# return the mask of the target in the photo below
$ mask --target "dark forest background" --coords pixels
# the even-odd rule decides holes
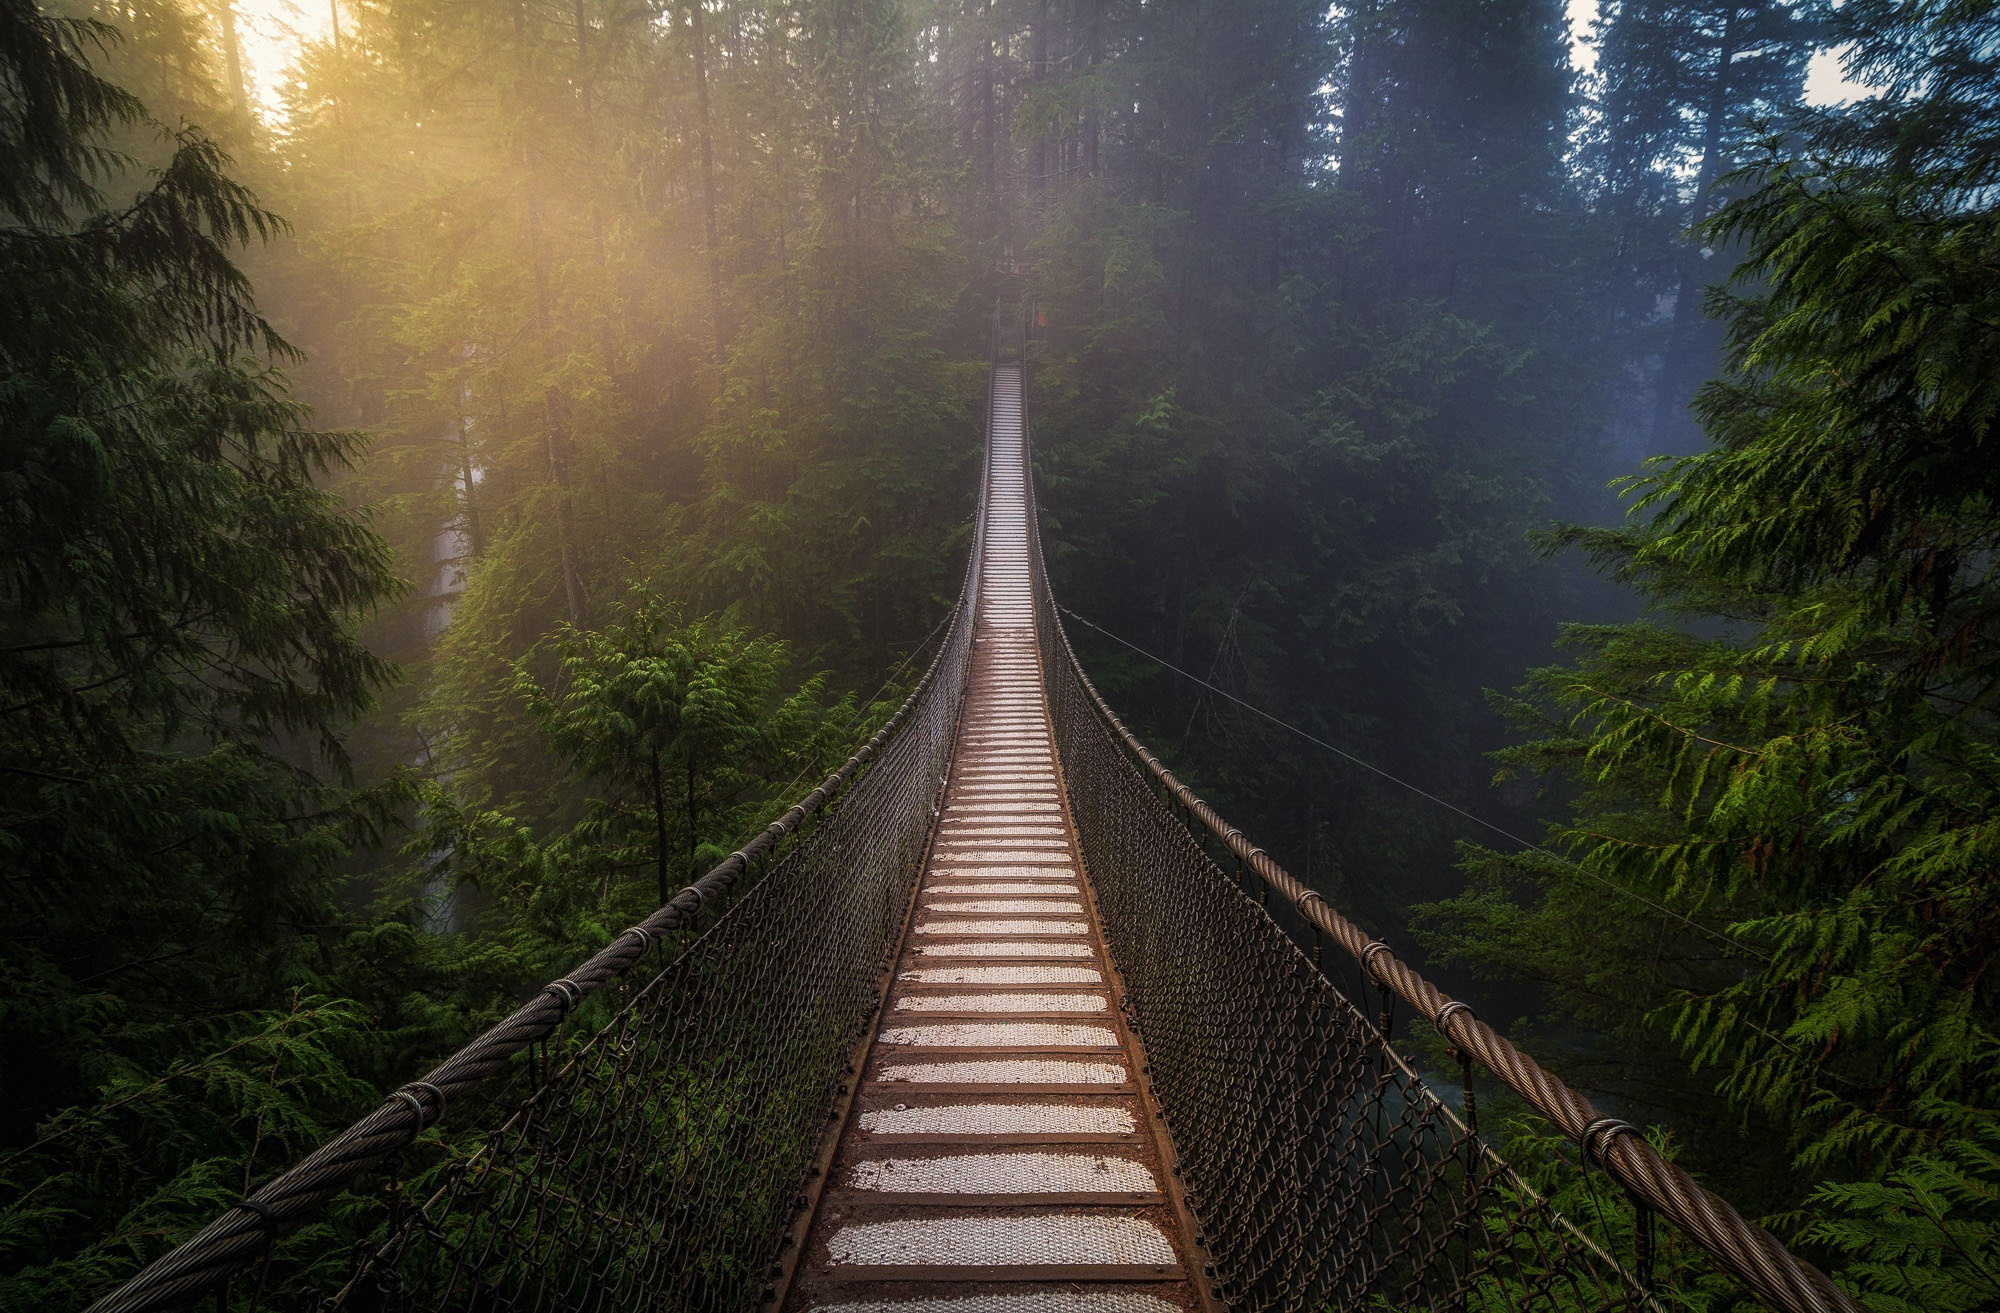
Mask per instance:
[[[1887,1308],[1988,1309],[2000,1301],[2000,1093],[1996,1081],[1995,475],[2000,18],[1985,0],[1602,0],[1584,75],[1556,0],[345,0],[270,105],[248,86],[227,5],[0,1],[0,545],[0,1054],[0,1309],[97,1294],[705,869],[880,724],[922,667],[961,580],[976,490],[988,336],[996,297],[1026,289],[1036,470],[1057,596],[1088,622],[1472,814],[1449,812],[1079,624],[1071,634],[1106,695],[1203,796],[1366,927],[1412,950],[1559,1071],[1653,1132],[1692,1169]],[[1836,110],[1803,104],[1808,61],[1838,50],[1861,94]],[[1514,1122],[1522,1161],[1566,1151]]]

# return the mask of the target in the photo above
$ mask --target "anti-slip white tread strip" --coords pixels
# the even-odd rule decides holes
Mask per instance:
[[[920,968],[899,972],[898,980],[906,983],[929,985],[1021,985],[1102,984],[1104,979],[1102,972],[1093,966],[1012,965],[1006,966]]]
[[[951,1061],[909,1061],[881,1066],[877,1078],[883,1082],[994,1085],[1021,1084],[1082,1087],[1125,1084],[1129,1079],[1126,1067],[1118,1062],[1022,1058],[994,1058]]]
[[[860,1129],[875,1135],[1015,1135],[1040,1134],[1128,1136],[1137,1133],[1137,1120],[1127,1108],[1105,1103],[1074,1104],[1042,1102],[1008,1104],[983,1102],[911,1107],[899,1104],[892,1108],[861,1112],[859,1120]]]
[[[871,1159],[854,1163],[847,1180],[851,1188],[888,1193],[991,1195],[1106,1193],[1153,1194],[1159,1189],[1152,1173],[1145,1165],[1127,1157],[1106,1153],[1068,1153],[1031,1151],[960,1153],[932,1156]]]
[[[1184,1313],[1182,1306],[1143,1292],[1117,1289],[1085,1290],[1073,1289],[1004,1295],[986,1294],[952,1298],[838,1303],[816,1305],[813,1313]]]
[[[828,1184],[789,1310],[810,1313],[1191,1313],[1194,1298],[1175,1243],[1153,1136],[1143,1116],[1112,977],[1098,941],[1060,787],[1060,765],[1042,685],[1018,398],[1018,375],[996,371],[987,506],[971,676],[952,767],[916,908]],[[837,1296],[816,1288],[819,1279],[839,1283]],[[920,1298],[906,1282],[938,1292]]]
[[[995,1047],[1049,1049],[1120,1048],[1116,1032],[1106,1027],[1055,1022],[1009,1021],[925,1024],[921,1025],[900,1024],[880,1030],[877,1041],[884,1044],[932,1047]]]
[[[1051,1013],[1055,1014],[1102,1013],[1108,1011],[1108,1000],[1101,994],[1049,993],[1010,993],[999,991],[984,991],[966,994],[905,993],[896,999],[896,1011],[923,1013]]]
[[[1076,1211],[1023,1216],[980,1214],[902,1219],[840,1226],[827,1245],[834,1264],[986,1266],[1033,1265],[1171,1265],[1176,1261],[1172,1245],[1157,1225],[1139,1217]]]

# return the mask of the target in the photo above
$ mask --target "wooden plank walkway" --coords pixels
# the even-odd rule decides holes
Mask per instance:
[[[1006,365],[995,371],[986,532],[969,690],[949,786],[912,921],[785,1307],[822,1313],[1170,1313],[1205,1308],[1188,1268],[1198,1260],[1170,1175],[1171,1145],[1137,1083],[1143,1060],[1119,1010],[1117,990],[1061,796],[1035,638],[1018,370]]]

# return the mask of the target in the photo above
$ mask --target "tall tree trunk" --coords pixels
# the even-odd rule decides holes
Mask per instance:
[[[1689,233],[1677,259],[1678,275],[1650,428],[1650,449],[1661,452],[1668,429],[1685,409],[1688,378],[1693,373],[1696,330],[1703,316],[1695,302],[1702,284],[1703,257],[1700,238],[1693,234],[1710,213],[1712,187],[1723,170],[1722,133],[1729,114],[1733,87],[1731,72],[1739,39],[1739,5],[1727,5],[1704,119],[1701,158],[1687,224]]]
[[[226,71],[235,107],[248,120],[251,111],[250,102],[242,61],[236,18],[232,0],[219,0],[219,11],[225,57]]]
[[[1032,24],[1031,45],[1031,82],[1038,90],[1046,80],[1048,35],[1049,0],[1039,0]],[[1030,193],[1039,200],[1045,188],[1048,165],[1048,141],[1046,133],[1038,131],[1034,140]]]
[[[1100,118],[1097,101],[1097,89],[1093,81],[1086,93],[1082,132],[1083,170],[1087,176],[1094,177],[1098,174]],[[1086,0],[1085,38],[1086,65],[1093,77],[1102,57],[1102,0]]]
[[[726,349],[726,332],[723,314],[722,283],[716,212],[716,189],[707,65],[705,29],[703,14],[705,0],[692,0],[691,13],[697,99],[698,135],[702,175],[704,220],[711,316],[714,339],[714,361],[718,369],[718,389],[721,385],[720,372]]]
[[[691,877],[698,838],[697,763],[695,752],[690,747],[685,776],[685,800],[687,812],[686,846],[684,863]]]
[[[585,0],[573,0],[573,22],[577,61],[577,80],[581,126],[585,158],[595,167],[596,155],[597,115],[594,101],[595,69]],[[589,211],[595,261],[601,271],[607,265],[607,259],[601,199],[594,187],[591,192]],[[613,345],[608,336],[603,344],[607,360],[612,355]],[[609,321],[607,317],[605,331],[609,334]]]
[[[530,273],[534,288],[534,299],[531,310],[538,345],[547,356],[552,319],[548,261],[545,248],[538,155],[530,139],[524,136],[522,142],[522,157],[527,180],[526,215],[528,233]]]
[[[455,442],[458,470],[458,499],[467,541],[474,559],[482,555],[485,544],[482,519],[479,513],[472,455],[465,415],[460,414],[455,425],[456,436]]]
[[[582,623],[583,595],[575,557],[569,483],[570,416],[567,397],[553,384],[544,393],[545,441],[549,478],[557,490],[557,519],[561,572],[568,618],[572,624]],[[550,280],[540,201],[539,159],[530,142],[523,140],[524,167],[527,174],[527,214],[530,270],[535,291],[531,317],[538,345],[545,359],[552,355],[552,318]]]
[[[547,444],[550,477],[557,490],[557,519],[561,572],[569,620],[573,624],[580,624],[583,616],[583,592],[574,549],[569,474],[569,402],[559,388],[550,385],[545,392],[545,409]]]
[[[979,46],[981,105],[980,153],[982,164],[984,199],[990,209],[996,199],[996,82],[991,2],[982,5]]]
[[[1379,34],[1376,29],[1377,11],[1375,0],[1363,0],[1350,11],[1348,30],[1351,46],[1342,105],[1339,153],[1339,186],[1351,190],[1363,186],[1364,161],[1369,136],[1373,129],[1377,74],[1376,65]]]

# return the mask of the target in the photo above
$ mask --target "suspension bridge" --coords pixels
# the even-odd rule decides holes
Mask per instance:
[[[332,1309],[807,1310],[829,1313],[1189,1313],[1198,1310],[1666,1310],[1697,1284],[1708,1307],[1847,1313],[1859,1307],[1826,1278],[1549,1072],[1300,883],[1180,783],[1101,700],[1070,649],[1044,572],[1029,467],[1019,330],[992,358],[983,485],[966,581],[938,653],[906,702],[863,748],[750,844],[467,1046],[95,1304],[96,1313],[248,1304]],[[1479,1129],[1480,1090],[1512,1093],[1574,1146],[1559,1168],[1625,1205],[1563,1212],[1497,1155]],[[1435,1029],[1460,1067],[1448,1102],[1397,1050],[1397,1025]]]

